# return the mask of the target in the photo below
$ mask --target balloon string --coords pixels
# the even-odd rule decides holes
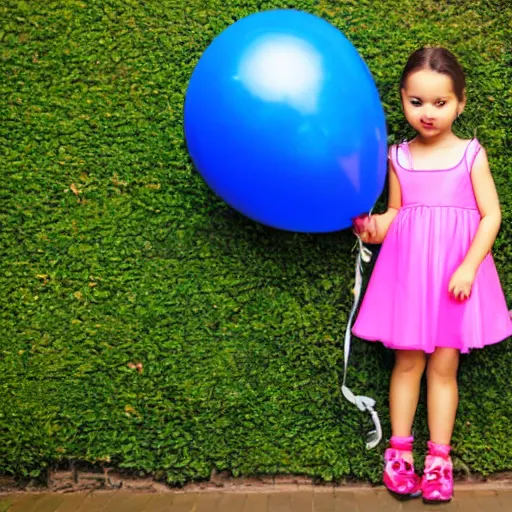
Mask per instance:
[[[362,284],[363,262],[367,263],[370,262],[372,255],[371,251],[365,247],[359,235],[356,234],[358,241],[358,253],[356,258],[355,273],[354,302],[350,314],[344,338],[344,365],[343,380],[341,388],[342,393],[349,402],[357,406],[360,411],[368,411],[374,424],[374,429],[368,432],[367,437],[366,448],[369,449],[375,448],[380,442],[382,438],[382,430],[379,418],[377,413],[374,409],[376,403],[374,399],[366,396],[356,395],[346,386],[346,381],[351,342],[351,328],[354,316],[359,303],[362,289]]]

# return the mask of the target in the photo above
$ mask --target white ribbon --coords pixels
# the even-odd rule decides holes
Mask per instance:
[[[364,246],[359,236],[357,235],[358,242],[358,254],[356,260],[355,272],[354,301],[349,318],[344,340],[344,367],[343,380],[341,388],[342,393],[349,402],[357,406],[360,411],[369,411],[375,428],[368,433],[366,447],[368,450],[376,447],[382,439],[382,430],[379,418],[377,413],[374,409],[376,403],[374,399],[366,396],[356,395],[346,386],[346,380],[351,341],[351,328],[354,316],[358,306],[362,289],[362,282],[363,262],[367,263],[370,262],[372,254],[370,250]]]

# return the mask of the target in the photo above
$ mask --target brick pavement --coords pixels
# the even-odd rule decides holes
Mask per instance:
[[[512,487],[506,486],[491,488],[484,486],[464,486],[456,490],[455,498],[450,504],[433,506],[425,505],[419,500],[400,502],[391,497],[383,488],[316,488],[292,490],[259,489],[252,491],[243,491],[169,492],[151,493],[117,490],[101,490],[67,493],[17,493],[0,495],[0,512],[414,512],[432,509],[436,512],[512,512]]]

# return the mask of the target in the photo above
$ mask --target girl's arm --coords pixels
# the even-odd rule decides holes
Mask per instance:
[[[383,238],[384,238],[392,222],[396,216],[401,206],[402,201],[401,196],[401,187],[396,173],[390,160],[389,167],[389,189],[388,208],[387,212],[381,215],[378,224],[382,227],[383,233]]]
[[[360,235],[362,241],[371,244],[381,244],[383,241],[391,224],[395,218],[401,206],[401,190],[399,181],[391,161],[389,161],[388,176],[389,189],[388,208],[385,213],[377,215],[372,215],[368,220],[366,228]]]
[[[475,237],[461,265],[469,269],[476,274],[478,268],[493,246],[501,224],[501,213],[498,195],[496,189],[490,170],[487,155],[485,150],[482,147],[476,158],[471,171],[471,176],[475,195],[481,216],[481,220]]]

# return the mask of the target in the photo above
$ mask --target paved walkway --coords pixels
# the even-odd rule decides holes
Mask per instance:
[[[450,504],[432,506],[424,505],[420,499],[404,502],[395,501],[383,488],[373,489],[316,489],[303,491],[267,492],[261,490],[254,492],[188,492],[140,493],[128,491],[94,491],[63,494],[51,493],[24,493],[5,495],[0,495],[0,512],[410,512],[432,510],[436,512],[456,511],[461,512],[512,512],[512,487],[494,490],[474,488],[458,489],[454,499]]]

